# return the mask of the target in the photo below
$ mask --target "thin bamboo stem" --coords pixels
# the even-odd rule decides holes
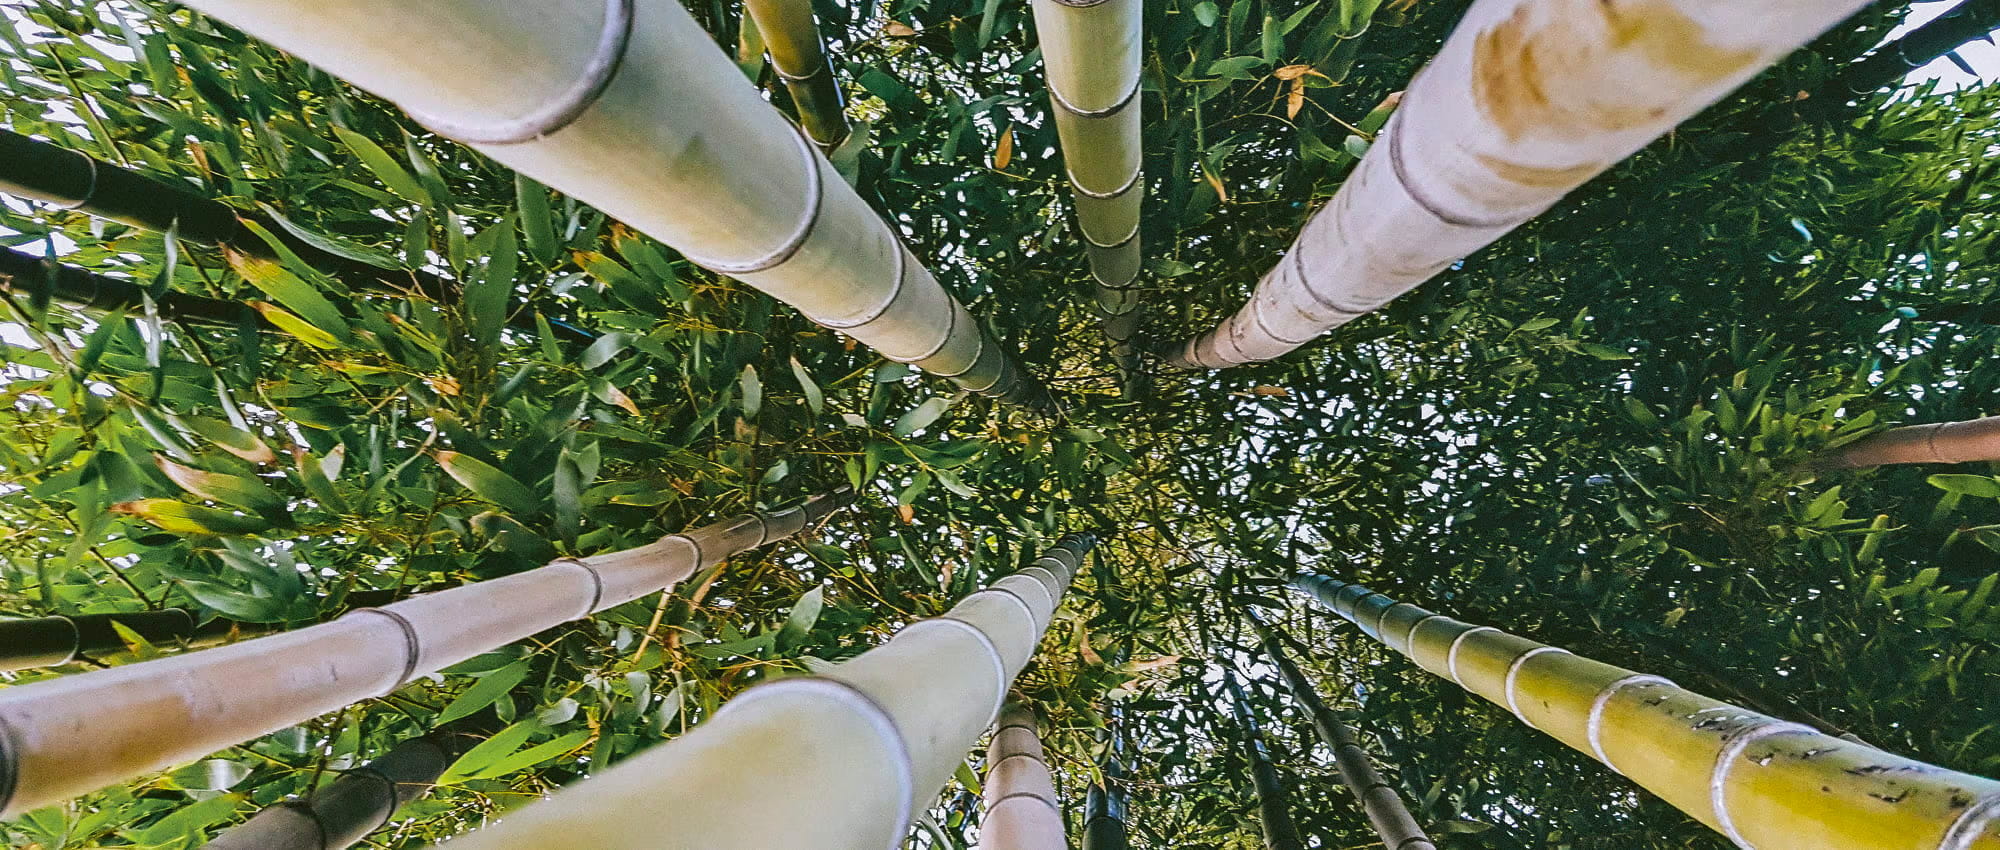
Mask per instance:
[[[182,655],[64,677],[0,691],[0,817],[47,805],[132,777],[208,754],[372,696],[390,693],[414,678],[530,635],[658,591],[736,553],[796,534],[852,497],[844,488],[785,511],[746,515],[666,537],[645,547],[582,558],[563,558],[535,570],[408,598],[379,608],[357,609],[329,623]]]
[[[1304,844],[1289,810],[1288,794],[1273,761],[1254,709],[1233,672],[1225,665],[1223,671],[1223,686],[1229,697],[1232,714],[1240,730],[1242,741],[1250,767],[1265,847],[1269,850],[1303,850]]]
[[[534,847],[549,850],[642,846],[667,850],[763,850],[808,846],[822,850],[877,850],[901,846],[914,814],[930,804],[983,732],[996,720],[1010,683],[1029,660],[1094,536],[1072,533],[1028,567],[964,598],[942,617],[914,622],[883,644],[820,675],[788,677],[752,688],[724,705],[709,721],[683,737],[640,753],[543,801],[517,810],[498,823],[453,840],[452,850]]]
[[[745,0],[745,7],[760,33],[773,66],[784,83],[797,111],[801,127],[821,150],[829,153],[845,141],[851,130],[845,111],[844,95],[830,58],[826,53],[809,0]]]
[[[343,850],[386,824],[400,807],[427,794],[446,769],[479,739],[465,730],[453,726],[407,740],[361,767],[345,771],[341,777],[304,798],[266,807],[242,824],[221,833],[205,845],[202,850]]]
[[[1847,0],[1478,0],[1428,66],[1412,81],[1400,109],[1332,200],[1312,215],[1290,250],[1258,283],[1248,303],[1215,327],[1169,349],[1166,361],[1179,369],[1215,369],[1275,358],[1383,305],[1548,209],[1570,191],[1634,152],[1868,2]]]
[[[1019,703],[1010,702],[1000,713],[988,752],[982,798],[983,812],[980,822],[980,850],[1065,850],[1067,843],[1061,808],[1043,752],[1035,711]]]
[[[1118,727],[1121,712],[1115,704],[1106,711],[1109,722],[1099,737],[1109,745],[1099,765],[1103,782],[1092,784],[1086,793],[1082,843],[1082,850],[1130,850],[1126,820],[1128,815],[1128,796],[1124,782],[1128,776],[1123,749],[1123,740]]]
[[[1924,463],[1958,463],[2000,460],[2000,416],[1972,420],[1904,426],[1869,436],[1837,450],[1822,462],[1824,466],[1835,469],[1866,468],[1884,465]]]
[[[146,288],[130,280],[107,276],[9,248],[0,247],[0,291],[36,297],[42,295],[81,307],[100,310],[141,310]],[[246,320],[262,324],[254,312],[242,304],[169,291],[155,301],[160,317],[206,325],[233,326]]]
[[[1596,759],[1748,850],[2000,850],[2000,782],[1929,765],[1702,696],[1660,678],[1597,662],[1485,626],[1474,626],[1320,574],[1295,578],[1294,586],[1424,669],[1508,709],[1526,724]]]

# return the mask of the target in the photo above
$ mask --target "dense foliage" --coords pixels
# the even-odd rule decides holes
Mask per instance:
[[[24,201],[0,204],[0,242],[166,289],[252,302],[279,332],[180,325],[149,307],[86,316],[18,290],[7,294],[0,611],[20,617],[185,606],[245,623],[291,628],[335,616],[358,591],[418,592],[524,570],[556,556],[631,546],[717,515],[854,483],[865,495],[809,538],[748,555],[685,584],[193,765],[0,824],[13,845],[185,847],[447,718],[486,717],[496,732],[370,845],[420,847],[685,730],[748,685],[850,656],[1018,564],[1063,530],[1111,528],[1021,687],[1050,717],[1046,739],[1066,797],[1081,803],[1113,704],[1133,760],[1131,828],[1138,847],[1250,848],[1259,840],[1241,736],[1223,692],[1223,666],[1243,674],[1305,833],[1327,848],[1375,840],[1237,612],[1268,605],[1330,701],[1353,714],[1443,847],[1722,848],[1728,842],[1578,755],[1418,671],[1282,589],[1305,566],[1796,719],[1813,719],[1927,761],[1979,774],[2000,771],[1999,483],[1988,466],[1816,474],[1812,454],[1892,424],[1971,418],[2000,409],[2000,90],[1912,91],[1805,118],[1793,100],[1873,45],[1905,10],[1895,3],[1861,16],[1521,230],[1386,309],[1283,361],[1213,374],[1157,374],[1139,397],[1123,397],[1095,321],[1025,4],[939,0],[815,4],[862,130],[842,153],[859,187],[957,293],[1061,393],[1066,412],[1051,419],[952,394],[581,205],[426,133],[383,104],[214,22],[157,0],[36,0],[0,6],[0,116],[9,127],[269,213],[357,261],[428,269],[463,285],[454,303],[372,291],[292,262],[266,262]],[[1166,0],[1147,4],[1148,340],[1170,342],[1227,314],[1366,147],[1365,118],[1433,53],[1464,2]],[[977,794],[956,784],[919,830],[921,846],[969,846]],[[177,651],[135,641],[129,652],[6,677],[23,683]],[[717,0],[690,7],[739,60],[741,9]],[[783,107],[786,95],[756,57],[739,63]],[[550,318],[598,333],[588,344],[556,336]]]

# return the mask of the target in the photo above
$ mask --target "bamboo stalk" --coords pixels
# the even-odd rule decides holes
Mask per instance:
[[[1507,709],[1530,726],[1598,760],[1743,847],[1758,850],[2000,850],[2000,782],[1929,765],[1730,705],[1681,688],[1666,680],[1594,661],[1489,627],[1475,626],[1322,575],[1298,576],[1294,585],[1417,665]]]
[[[1860,0],[1478,0],[1428,66],[1413,80],[1399,110],[1333,199],[1313,215],[1285,256],[1260,279],[1248,303],[1213,329],[1172,347],[1166,360],[1180,369],[1219,368],[1276,358],[1390,301],[1554,205],[1569,192],[1716,100],[1777,59],[1866,4]]]
[[[912,363],[971,391],[1038,406],[1045,393],[963,306],[948,293],[815,147],[760,96],[695,20],[675,0],[554,0],[530,5],[467,0],[199,0],[192,4],[401,106],[420,122],[659,239],[706,268],[735,277],[897,361]]]
[[[361,767],[346,771],[335,781],[303,798],[267,807],[242,824],[225,831],[203,846],[203,850],[343,850],[386,824],[400,807],[427,794],[448,767],[480,739],[456,727],[442,729],[405,741]]]
[[[1094,284],[1094,299],[1120,369],[1129,375],[1137,368],[1137,351],[1132,342],[1142,318],[1137,282],[1142,256],[1138,230],[1143,195],[1140,109],[1143,7],[1140,0],[1034,0],[1032,8],[1041,45],[1054,117]]]
[[[1064,822],[1050,771],[1046,763],[1033,709],[1012,701],[1000,713],[987,756],[979,846],[983,850],[1065,850],[1067,846]]]
[[[736,553],[798,533],[852,497],[844,488],[785,511],[745,515],[663,538],[647,546],[583,558],[563,558],[535,570],[408,598],[379,608],[357,609],[329,623],[182,655],[44,681],[0,691],[0,818],[50,804],[126,779],[199,757],[370,697],[390,693],[412,679],[554,626],[657,592]]]
[[[745,6],[761,35],[773,66],[784,83],[796,109],[801,127],[823,152],[831,152],[847,139],[851,128],[845,112],[845,101],[830,58],[826,53],[809,0],[745,0]]]
[[[534,847],[549,850],[640,846],[681,850],[765,850],[806,846],[822,850],[878,850],[901,846],[914,813],[929,805],[1000,709],[1010,682],[1028,661],[1094,536],[1072,533],[1026,568],[964,598],[942,617],[911,623],[884,644],[819,675],[788,677],[752,688],[724,705],[712,719],[685,736],[636,755],[597,775],[507,815],[505,820],[453,840],[452,850]]]
[[[1275,626],[1264,622],[1251,608],[1244,610],[1259,635],[1265,655],[1279,670],[1289,691],[1307,714],[1323,743],[1334,751],[1337,768],[1345,785],[1356,797],[1386,850],[1436,850],[1435,845],[1416,821],[1396,791],[1376,770],[1367,752],[1359,744],[1353,729],[1343,722],[1324,704],[1315,688],[1284,651]]]
[[[1964,0],[1952,9],[1904,34],[1901,38],[1881,46],[1867,56],[1844,67],[1830,80],[1813,90],[1807,102],[1831,112],[1851,100],[1896,84],[1911,72],[1936,60],[1975,40],[1984,39],[1991,41],[1991,34],[2000,28],[2000,0]]]
[[[88,309],[137,311],[142,308],[145,288],[130,280],[111,277],[9,248],[0,247],[0,291],[51,298]],[[261,324],[253,312],[242,304],[169,291],[156,300],[156,307],[161,317],[206,325],[233,326],[246,319]]]
[[[1287,792],[1274,764],[1260,725],[1247,695],[1225,661],[1222,677],[1224,688],[1228,695],[1232,714],[1241,732],[1242,741],[1250,767],[1265,847],[1269,850],[1304,850],[1304,844],[1289,810]]]
[[[1124,782],[1128,776],[1121,739],[1117,726],[1121,713],[1115,705],[1107,710],[1109,723],[1100,736],[1109,745],[1099,764],[1102,782],[1092,784],[1087,791],[1081,850],[1130,850],[1127,827],[1128,799]]]
[[[1867,468],[1884,465],[1924,463],[1958,463],[2000,460],[2000,415],[1967,421],[1922,424],[1900,427],[1869,436],[1837,450],[1820,464],[1831,469]]]
[[[8,671],[65,664],[83,653],[124,650],[125,642],[113,624],[124,626],[149,642],[172,642],[192,639],[196,636],[198,623],[193,612],[179,607],[152,611],[45,617],[0,621],[0,670]]]

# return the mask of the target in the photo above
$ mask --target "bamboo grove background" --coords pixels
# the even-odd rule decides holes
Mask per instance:
[[[811,4],[851,123],[832,160],[942,282],[1064,402],[1057,417],[1006,407],[879,358],[605,216],[424,131],[392,108],[215,22],[168,3],[41,0],[0,4],[0,114],[8,128],[260,214],[265,232],[230,248],[13,199],[0,202],[0,240],[29,259],[51,256],[151,294],[87,316],[37,297],[26,270],[7,273],[0,613],[45,618],[185,608],[222,640],[327,621],[349,609],[647,542],[719,518],[853,485],[860,501],[814,530],[635,600],[201,761],[0,822],[18,847],[196,847],[265,806],[316,789],[442,722],[483,737],[364,846],[422,847],[688,732],[753,683],[827,669],[1025,564],[1061,532],[1106,529],[1017,688],[1033,706],[1073,839],[1084,834],[1086,792],[1108,774],[1135,847],[1238,850],[1264,841],[1238,707],[1251,711],[1299,831],[1335,848],[1378,840],[1239,611],[1260,606],[1327,701],[1358,731],[1439,848],[1721,848],[1727,840],[1494,707],[1426,674],[1285,589],[1302,567],[1959,771],[1999,773],[2000,483],[1989,464],[1836,470],[1814,460],[1889,425],[1965,420],[1999,411],[2000,98],[1990,86],[1868,94],[1903,70],[1855,70],[1910,6],[1878,3],[1490,248],[1299,355],[1218,373],[1155,372],[1129,397],[1101,331],[1027,3],[935,0]],[[1178,341],[1228,315],[1367,148],[1384,103],[1439,46],[1467,3],[1170,0],[1144,4],[1141,348]],[[977,841],[983,755],[975,753],[914,832],[915,847],[970,847]],[[792,103],[739,4],[696,1],[687,8],[782,108]],[[61,666],[0,674],[15,685],[177,653],[181,638],[116,631],[121,642]],[[210,324],[172,320],[172,305],[196,297],[241,308]],[[326,275],[276,249],[303,235],[343,266]],[[422,269],[456,295],[356,268]]]

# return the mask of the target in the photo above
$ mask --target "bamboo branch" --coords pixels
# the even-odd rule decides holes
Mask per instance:
[[[874,850],[901,845],[915,813],[928,806],[999,712],[1009,684],[1029,660],[1094,537],[1073,533],[1032,564],[963,599],[942,617],[910,623],[885,644],[819,675],[789,677],[752,688],[724,705],[710,720],[685,736],[640,754],[453,842],[454,850],[496,850],[500,848],[589,848],[645,846],[662,850],[762,850],[809,847],[819,850]]]
[[[1897,84],[1911,72],[1949,54],[1970,42],[1981,39],[1991,40],[1991,34],[2000,28],[2000,0],[1964,0],[1959,5],[1842,68],[1835,76],[1813,90],[1806,102],[1830,113],[1850,101]]]
[[[1474,626],[1324,575],[1304,574],[1293,585],[1426,670],[1506,708],[1526,724],[1599,761],[1741,846],[1761,850],[1836,848],[1847,850],[1991,850],[2000,847],[2000,782],[1925,764],[1696,694],[1661,678],[1594,661],[1485,626]]]
[[[1818,463],[1829,469],[1853,469],[1898,464],[1931,463],[1958,463],[2000,460],[2000,415],[1972,420],[1904,426],[1869,436],[1839,449]]]
[[[534,570],[405,599],[382,607],[357,609],[329,623],[196,652],[0,690],[0,817],[47,805],[144,773],[202,756],[373,696],[390,693],[415,678],[524,637],[658,591],[739,552],[796,534],[852,498],[845,487],[785,511],[746,515],[666,537],[647,546],[583,558],[563,558]]]
[[[1045,760],[1034,710],[1012,701],[1000,713],[987,756],[980,825],[980,850],[1067,850],[1064,824],[1051,773]]]

